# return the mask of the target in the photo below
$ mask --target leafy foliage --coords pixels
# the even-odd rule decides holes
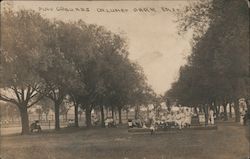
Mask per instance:
[[[55,114],[55,125],[56,129],[60,128],[59,121],[60,109],[67,113],[67,109],[63,103],[69,96],[71,102],[72,100],[77,110],[80,103],[82,109],[87,113],[86,118],[90,117],[88,113],[94,108],[101,107],[115,107],[120,110],[130,106],[138,105],[144,103],[154,98],[154,93],[151,88],[147,85],[145,76],[141,68],[137,64],[129,61],[126,40],[119,35],[112,32],[101,26],[87,24],[82,21],[68,23],[56,20],[53,21],[43,18],[40,14],[30,10],[22,10],[15,12],[5,9],[2,16],[2,39],[6,39],[2,42],[1,51],[1,66],[0,64],[1,73],[0,77],[1,81],[0,85],[2,89],[0,99],[17,105],[21,112],[23,127],[23,131],[28,132],[28,116],[27,109],[38,102],[42,105],[42,109],[38,109],[39,113],[42,111],[48,112],[49,107],[48,101],[53,102]],[[11,90],[14,93],[10,94]]]
[[[249,97],[248,89],[249,73],[249,39],[248,35],[249,31],[248,9],[245,1],[224,0],[220,1],[212,0],[214,1],[206,1],[192,4],[183,11],[178,14],[179,18],[180,26],[181,31],[186,31],[187,28],[193,28],[194,33],[192,54],[189,56],[188,63],[180,69],[180,75],[178,80],[172,85],[172,89],[166,93],[166,96],[170,96],[173,98],[178,98],[182,104],[203,104],[215,102],[223,103],[232,101],[241,97]],[[209,21],[209,27],[200,27],[206,25],[205,21]]]

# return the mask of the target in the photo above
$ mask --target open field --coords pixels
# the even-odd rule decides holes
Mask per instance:
[[[1,159],[101,159],[182,159],[247,159],[249,146],[245,136],[244,127],[236,124],[230,124],[228,125],[220,123],[217,130],[197,130],[183,131],[159,132],[152,136],[148,133],[128,133],[127,128],[116,128],[104,129],[100,128],[86,129],[65,129],[59,132],[47,132],[39,134],[35,134],[22,136],[18,135],[1,136]]]

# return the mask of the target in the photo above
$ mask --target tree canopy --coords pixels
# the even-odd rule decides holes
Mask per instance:
[[[22,10],[18,12],[13,12],[10,10],[5,10],[1,16],[1,39],[5,39],[1,41],[0,60],[1,60],[0,67],[1,72],[0,75],[0,85],[1,89],[0,100],[14,104],[19,108],[22,121],[22,132],[26,134],[29,130],[29,124],[28,120],[27,109],[37,103],[41,99],[42,95],[35,90],[40,89],[41,85],[41,81],[35,69],[37,67],[39,67],[40,53],[44,51],[45,47],[43,41],[45,36],[44,31],[44,26],[49,22],[40,16],[40,14],[30,11]]]
[[[220,1],[215,0],[211,1],[205,1],[193,3],[177,14],[180,31],[183,33],[189,29],[193,30],[194,34],[192,52],[188,59],[188,63],[180,69],[179,79],[173,84],[171,90],[166,92],[166,96],[179,99],[180,102],[184,104],[210,104],[214,102],[222,103],[225,102],[232,102],[242,97],[249,98],[249,27],[249,19],[248,14],[249,10],[247,4],[244,0],[239,1],[231,0],[222,0]]]
[[[29,129],[28,116],[27,109],[41,100],[48,100],[47,97],[53,102],[55,114],[55,127],[58,131],[60,127],[59,114],[63,107],[63,102],[66,98],[74,103],[77,117],[79,104],[83,110],[85,108],[87,125],[91,125],[91,110],[95,108],[100,108],[102,113],[102,121],[104,122],[103,107],[114,107],[120,111],[125,108],[147,102],[149,96],[153,97],[154,93],[147,83],[144,73],[139,65],[130,61],[128,57],[129,52],[127,46],[126,39],[117,34],[106,29],[105,27],[92,24],[87,24],[81,20],[76,22],[65,22],[57,20],[51,20],[44,18],[37,12],[30,10],[21,10],[14,12],[5,8],[2,15],[2,36],[1,55],[1,62],[0,66],[1,72],[1,93],[0,99],[15,104],[20,110],[23,125],[23,133],[28,133]],[[14,93],[10,94],[11,90]]]

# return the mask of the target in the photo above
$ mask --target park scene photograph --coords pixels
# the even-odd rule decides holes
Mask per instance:
[[[1,1],[0,86],[0,159],[250,159],[250,89],[249,18],[250,4],[249,0],[180,0],[150,1]]]

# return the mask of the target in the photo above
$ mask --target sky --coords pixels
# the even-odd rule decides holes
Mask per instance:
[[[141,65],[147,78],[149,85],[151,85],[157,94],[164,94],[164,92],[171,88],[171,83],[178,79],[179,68],[186,63],[186,59],[191,50],[190,41],[192,37],[190,32],[185,35],[178,35],[177,25],[175,16],[167,9],[180,8],[188,4],[188,2],[184,0],[177,0],[175,1],[15,1],[9,2],[14,10],[23,9],[32,9],[41,13],[42,16],[53,19],[59,19],[65,21],[76,21],[80,19],[89,24],[95,24],[104,26],[111,31],[120,34],[127,39],[129,53],[129,58],[134,62],[136,62]],[[117,12],[112,12],[115,8]]]

